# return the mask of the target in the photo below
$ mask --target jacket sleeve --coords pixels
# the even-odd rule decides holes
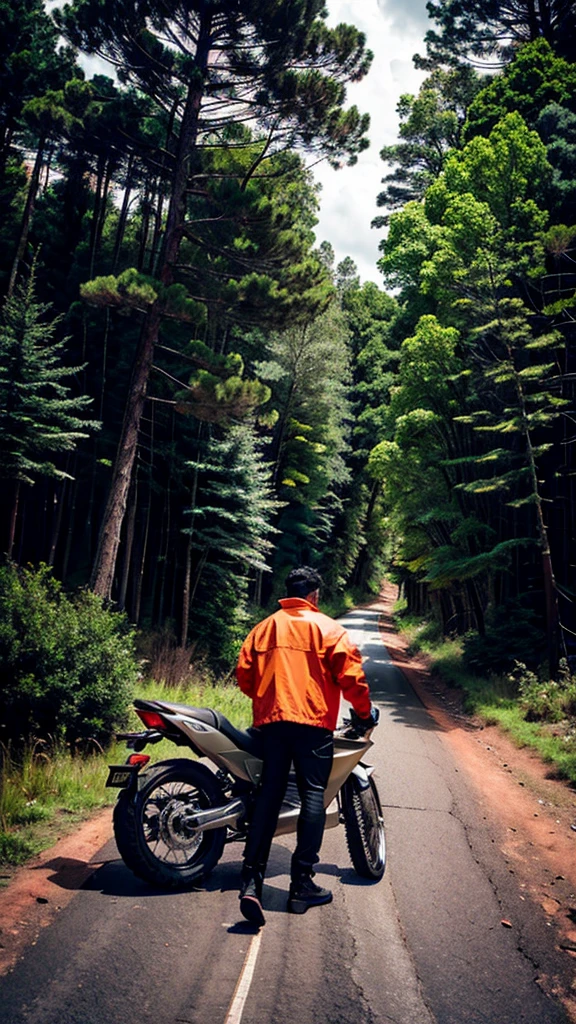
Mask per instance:
[[[335,682],[341,689],[344,697],[352,706],[360,717],[366,718],[370,715],[371,703],[369,689],[362,666],[362,657],[360,651],[352,642],[345,631],[339,638],[330,653],[329,664]]]
[[[252,641],[252,634],[249,634],[242,646],[236,668],[236,676],[238,684],[242,692],[252,698],[255,688],[255,659]]]

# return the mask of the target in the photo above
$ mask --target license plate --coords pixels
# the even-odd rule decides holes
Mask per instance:
[[[141,765],[125,765],[119,766],[111,765],[109,768],[109,773],[106,785],[107,787],[124,788],[128,787],[133,779],[138,773],[140,769]]]

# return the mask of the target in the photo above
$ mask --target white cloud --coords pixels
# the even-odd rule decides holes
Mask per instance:
[[[371,115],[370,148],[361,154],[355,166],[335,171],[323,163],[314,168],[314,178],[322,184],[321,207],[316,233],[318,243],[326,239],[334,247],[337,263],[349,255],[356,261],[361,279],[382,283],[376,264],[379,255],[378,246],[383,232],[370,228],[371,221],[377,214],[376,199],[386,167],[378,155],[382,146],[393,144],[397,139],[398,122],[396,106],[401,93],[417,92],[424,75],[413,68],[412,59],[415,52],[424,52],[423,38],[429,23],[424,0],[328,0],[329,24],[351,23],[366,34],[368,47],[375,53],[371,70],[364,80],[348,87],[348,102]]]

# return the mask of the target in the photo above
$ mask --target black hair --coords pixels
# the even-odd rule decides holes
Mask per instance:
[[[323,581],[319,573],[314,569],[308,566],[301,566],[292,570],[288,575],[286,579],[286,592],[288,597],[295,597],[304,598],[310,593],[322,587]]]

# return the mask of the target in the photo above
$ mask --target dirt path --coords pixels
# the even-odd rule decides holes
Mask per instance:
[[[482,727],[463,714],[458,692],[449,690],[428,674],[425,659],[408,656],[406,643],[394,630],[392,616],[395,588],[386,587],[380,603],[382,639],[394,664],[401,669],[439,725],[476,788],[485,815],[494,822],[501,838],[501,849],[522,890],[541,905],[552,927],[555,941],[576,963],[576,792],[567,785],[548,777],[548,770],[535,754],[517,748],[496,727]],[[0,892],[0,974],[9,971],[28,945],[34,943],[42,928],[48,926],[100,863],[96,856],[111,836],[111,810],[107,808],[26,866],[17,870],[8,886]]]

